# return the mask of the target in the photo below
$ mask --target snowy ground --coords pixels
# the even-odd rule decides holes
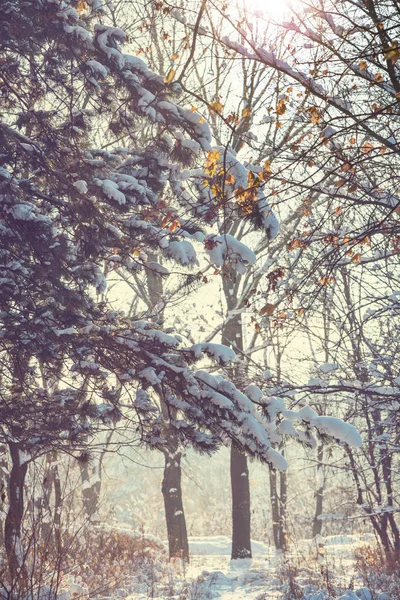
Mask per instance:
[[[341,597],[345,600],[388,600],[388,596],[370,593],[366,588],[361,589],[361,583],[354,579],[353,550],[356,545],[370,542],[369,537],[337,536],[326,538],[317,561],[317,550],[316,545],[306,541],[284,561],[280,555],[260,542],[253,542],[253,560],[230,561],[230,537],[221,537],[195,538],[190,539],[191,565],[185,567],[179,564],[169,566],[167,571],[155,575],[153,581],[138,581],[135,592],[125,597],[126,600],[146,600],[150,598],[185,600],[211,600],[217,598],[221,600],[294,600],[301,597],[311,600],[327,600],[331,597],[321,584],[321,566],[331,570],[335,577],[335,584],[341,592],[335,597]],[[295,568],[296,582],[300,587],[289,588],[290,572]],[[348,589],[353,584],[355,592]],[[305,595],[300,595],[300,588]]]

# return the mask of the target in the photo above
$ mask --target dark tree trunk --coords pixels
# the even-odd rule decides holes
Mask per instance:
[[[27,582],[27,573],[21,536],[22,522],[24,511],[24,485],[27,469],[27,462],[21,462],[20,448],[17,443],[10,442],[9,447],[12,465],[9,481],[9,509],[5,520],[4,535],[4,540],[12,586],[14,588],[17,582],[23,585]]]
[[[231,555],[232,559],[252,557],[251,542],[251,518],[249,473],[246,455],[232,442],[230,464],[232,500],[232,550]],[[230,347],[239,355],[239,359],[244,360],[240,354],[244,347],[241,315],[237,314],[228,319],[222,331],[222,343]],[[240,278],[234,280],[225,279],[223,287],[228,312],[235,308]],[[228,370],[233,382],[237,385],[246,385],[246,380],[245,366],[242,361],[242,370],[238,367]]]
[[[232,443],[231,448],[231,478],[232,500],[232,559],[251,558],[252,554],[251,549],[251,525],[250,502],[250,497],[249,474],[246,455],[240,449],[236,444]]]
[[[49,452],[46,458],[46,469],[42,489],[42,495],[38,500],[39,515],[41,523],[41,539],[45,547],[50,544],[55,544],[57,548],[61,548],[61,532],[60,528],[61,508],[61,488],[57,463],[57,454],[54,452]],[[52,505],[52,496],[54,490],[54,502]]]
[[[323,467],[322,463],[323,459],[323,447],[321,444],[318,448],[317,455],[318,464],[317,465],[317,479],[318,485],[316,493],[316,498],[315,513],[313,521],[312,534],[313,538],[314,536],[321,535],[322,529],[322,520],[319,518],[322,513],[323,509],[324,482],[323,473]]]
[[[167,409],[161,393],[159,397],[164,420],[163,427],[163,434],[166,439],[166,443],[163,448],[165,462],[162,486],[170,559],[178,557],[189,564],[189,548],[186,523],[183,504],[181,480],[181,454],[174,436],[174,432],[169,423],[170,419],[175,417],[175,411]],[[148,270],[147,279],[148,294],[152,315],[162,322],[163,316],[163,308],[162,304],[163,292],[163,281],[161,276]],[[155,255],[149,255],[149,261],[158,262],[159,257]]]
[[[165,460],[164,475],[162,485],[162,490],[164,501],[169,549],[169,558],[179,558],[188,563],[189,561],[189,549],[186,524],[183,507],[181,481],[181,454],[177,449],[171,452],[172,449],[170,444],[170,450],[164,449]]]

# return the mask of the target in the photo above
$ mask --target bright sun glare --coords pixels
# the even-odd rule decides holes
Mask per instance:
[[[276,19],[280,19],[284,16],[290,12],[290,7],[297,3],[300,3],[300,0],[244,0],[247,7],[249,9],[254,13],[256,17],[271,17]]]

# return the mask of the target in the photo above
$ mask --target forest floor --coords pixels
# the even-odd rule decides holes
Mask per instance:
[[[368,590],[355,572],[354,555],[354,548],[363,544],[367,546],[372,540],[370,534],[362,537],[343,535],[324,538],[324,544],[319,549],[310,541],[304,541],[284,557],[264,544],[257,542],[253,542],[253,560],[230,561],[230,538],[226,537],[190,538],[191,563],[188,567],[177,563],[161,569],[150,577],[138,579],[134,592],[125,597],[126,600],[145,600],[152,598],[182,600],[276,600],[327,600],[331,598],[341,598],[348,600],[399,600],[379,593],[382,590]]]

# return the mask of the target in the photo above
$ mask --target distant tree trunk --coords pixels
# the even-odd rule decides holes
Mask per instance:
[[[231,555],[232,559],[252,557],[251,542],[251,518],[249,473],[246,455],[242,452],[238,446],[232,443],[231,450],[231,462],[230,466],[232,499],[232,550]],[[244,349],[241,315],[239,314],[227,319],[222,331],[222,343],[230,347],[236,352]],[[238,286],[240,279],[238,275],[236,280],[225,279],[223,286],[228,313],[235,308]],[[245,384],[245,373],[242,365],[242,374],[239,367],[230,370],[230,376],[236,385]]]
[[[42,495],[38,500],[39,512],[41,523],[41,538],[45,546],[54,542],[57,548],[61,549],[61,505],[62,501],[61,494],[61,487],[57,462],[58,457],[56,452],[49,452],[46,457],[46,468],[43,480]],[[54,504],[52,507],[52,494],[54,490]]]
[[[283,551],[287,551],[287,512],[286,514],[287,506],[287,472],[279,472],[280,484],[280,500],[279,504],[280,508],[279,520],[280,538],[280,547]],[[281,454],[284,455],[284,449],[282,448]]]
[[[278,550],[286,551],[287,547],[286,507],[287,503],[287,476],[286,472],[278,472],[270,468],[269,474],[270,486],[270,496],[272,517],[273,535],[275,548]],[[279,335],[276,331],[276,340],[275,353],[277,381],[281,383],[281,378],[282,372],[281,367],[283,351],[280,342]],[[284,456],[285,452],[284,442],[279,445],[279,452]],[[279,483],[279,492],[278,489],[278,481]]]
[[[272,524],[274,544],[276,549],[284,551],[287,549],[286,515],[287,491],[287,478],[285,472],[280,472],[270,469],[269,473],[270,489],[270,497],[272,517]],[[281,449],[281,453],[284,454],[283,449]],[[278,489],[278,480],[279,482],[279,492]]]
[[[322,520],[319,518],[322,513],[323,509],[323,505],[324,487],[325,483],[323,473],[324,468],[322,463],[323,459],[324,450],[322,444],[318,447],[317,454],[317,458],[318,462],[317,467],[317,483],[316,498],[315,513],[313,521],[312,533],[313,537],[321,535],[322,529]]]
[[[9,507],[5,521],[4,536],[4,540],[8,563],[13,588],[17,581],[27,582],[27,573],[21,535],[22,522],[24,511],[24,486],[27,469],[27,462],[21,462],[21,457],[19,445],[14,442],[9,442],[9,448],[12,464],[9,481]]]
[[[163,431],[166,441],[162,449],[165,459],[164,474],[162,486],[169,550],[169,559],[178,557],[189,564],[189,548],[185,515],[183,504],[181,480],[181,461],[182,455],[169,422],[174,411],[168,410],[160,393],[161,410],[164,416]],[[160,301],[163,295],[163,281],[160,275],[149,270],[147,276],[148,297],[150,301],[151,311],[160,321],[163,317],[163,310]],[[149,255],[149,261],[158,262],[160,258],[156,255]]]
[[[102,482],[102,467],[104,458],[112,438],[115,432],[114,428],[110,429],[102,446],[101,452],[92,457],[86,462],[80,463],[81,480],[82,484],[81,488],[83,508],[88,519],[92,524],[100,521],[99,513],[101,488]],[[59,484],[58,471],[55,485]],[[61,495],[61,487],[59,491]]]
[[[82,492],[82,500],[85,513],[89,521],[98,520],[98,512],[100,496],[101,485],[100,468],[100,464],[84,463],[80,465],[81,470]]]
[[[250,497],[249,474],[247,460],[246,456],[235,443],[231,443],[231,478],[232,500],[232,559],[249,558],[252,556],[251,547],[251,525],[250,502]]]

